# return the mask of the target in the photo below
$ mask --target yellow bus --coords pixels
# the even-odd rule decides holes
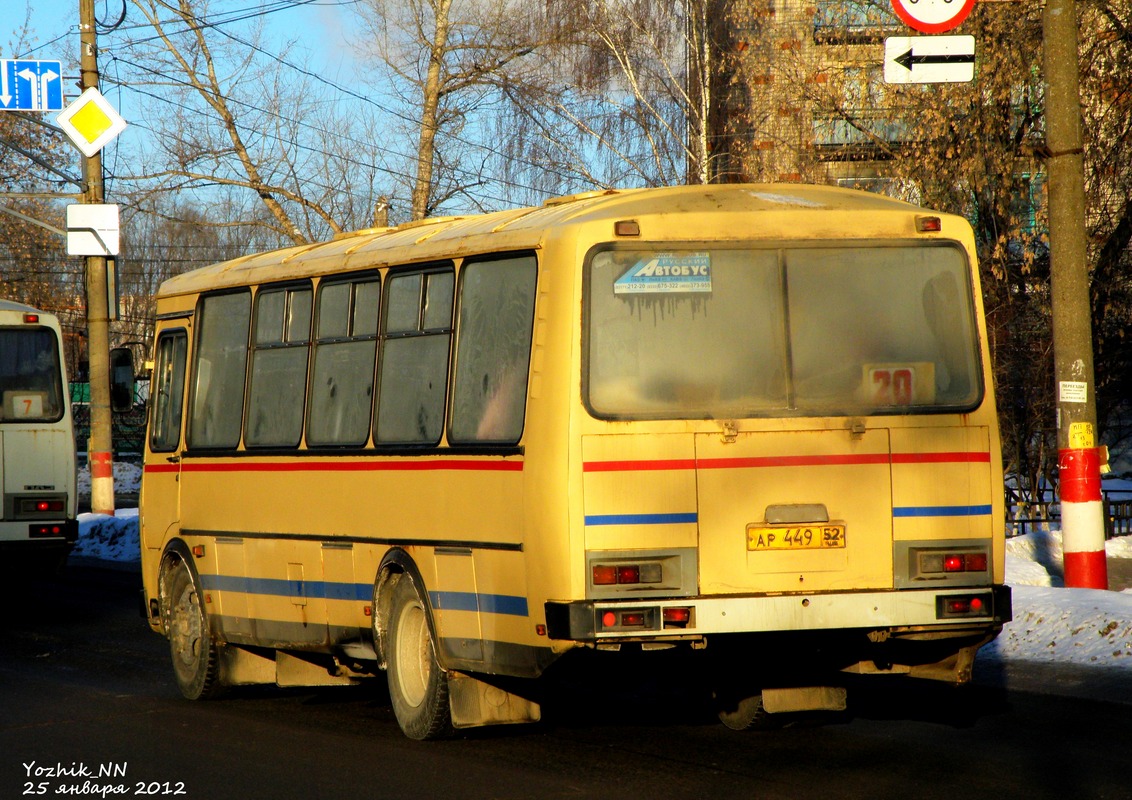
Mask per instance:
[[[236,684],[313,685],[354,682],[385,671],[395,715],[408,737],[433,739],[464,727],[539,720],[536,678],[577,649],[701,649],[721,719],[734,729],[760,725],[782,713],[845,707],[846,673],[916,676],[960,683],[970,680],[975,652],[1010,619],[1010,592],[1004,584],[1004,502],[999,438],[972,234],[965,220],[866,193],[829,187],[733,185],[593,192],[487,215],[424,220],[233,260],[170,279],[161,286],[141,509],[142,567],[150,626],[169,638],[176,681],[187,698],[205,697]]]

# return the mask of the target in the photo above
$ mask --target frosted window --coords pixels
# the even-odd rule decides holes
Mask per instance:
[[[200,300],[198,319],[198,340],[194,366],[194,378],[189,431],[189,445],[195,447],[218,447],[235,448],[239,443],[242,418],[250,316],[250,293],[246,292],[207,296]]]
[[[535,290],[536,262],[533,256],[477,262],[466,265],[462,272],[452,419],[450,437],[453,442],[482,442],[517,443],[522,433],[531,342]]]
[[[982,393],[971,283],[965,251],[953,245],[802,247],[665,251],[613,249],[595,254],[588,269],[586,392],[590,407],[599,417],[728,418],[747,416],[905,413],[914,408],[933,410],[973,408]]]
[[[443,431],[452,316],[453,274],[450,270],[404,273],[390,277],[387,284],[387,316],[380,366],[380,392],[378,402],[375,441],[385,444],[437,444]]]
[[[311,306],[311,291],[308,286],[282,289],[262,290],[257,294],[256,329],[256,348],[253,356],[245,439],[247,446],[296,446],[301,438],[306,386]]]
[[[314,348],[307,440],[308,445],[362,445],[368,440],[374,385],[377,320],[381,283],[375,278],[359,282],[346,282],[324,285],[319,292],[319,339]]]

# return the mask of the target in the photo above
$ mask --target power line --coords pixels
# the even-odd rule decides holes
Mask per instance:
[[[265,5],[224,11],[202,17],[194,23],[177,17],[157,23],[171,27],[173,35],[186,33],[198,28],[209,29],[343,95],[401,121],[416,125],[418,121],[365,95],[342,86],[319,74],[272,53],[223,27],[252,19],[311,5],[353,6],[357,1],[322,3],[315,0],[279,0]],[[292,121],[299,126],[322,135],[333,136],[350,145],[368,147],[388,158],[413,163],[420,155],[405,153],[371,141],[363,142],[305,119],[291,120],[284,115],[229,96],[226,101],[275,119]],[[386,175],[400,182],[410,183],[413,175],[378,163],[372,163],[344,154],[338,154],[333,157],[343,163]],[[478,204],[510,204],[509,198],[470,185],[456,189]],[[122,91],[132,90],[142,95],[206,117],[207,112],[125,83],[118,76],[117,87]],[[332,158],[326,150],[258,130],[260,136],[323,158]],[[110,66],[116,68],[118,62],[192,89],[188,80],[178,80],[122,56],[112,56]],[[448,139],[455,144],[471,147],[497,158],[509,158],[496,147],[451,134]],[[535,193],[544,191],[538,187],[501,177],[491,177],[489,184]],[[482,175],[458,163],[446,167],[458,182],[462,179],[481,180]],[[554,171],[544,164],[519,157],[510,159],[525,166],[543,170],[562,180],[570,180],[569,176]],[[126,32],[152,28],[148,23],[119,26],[118,31]],[[156,33],[153,37],[125,41],[128,46],[138,46],[158,40]],[[325,191],[334,191],[335,186],[319,183],[313,178],[304,182]],[[133,123],[144,130],[157,132],[143,123]]]
[[[180,33],[185,33],[198,28],[211,29],[230,40],[261,54],[294,71],[321,83],[344,95],[415,126],[419,124],[418,120],[377,102],[371,97],[344,87],[320,75],[266,50],[221,27],[236,22],[260,15],[312,4],[313,0],[292,0],[280,3],[268,11],[242,15],[238,12],[226,17],[222,14],[200,18],[198,27],[179,18],[168,21],[158,21],[162,25],[171,25],[175,28],[184,26]],[[450,141],[484,151],[495,157],[506,157],[500,150],[480,142],[470,140],[454,135],[448,135]],[[502,179],[493,179],[497,183],[526,191],[539,192],[536,187]],[[160,36],[156,35],[147,39],[129,41],[133,45],[142,44],[157,40]],[[530,167],[546,169],[544,165],[521,159],[516,160]],[[400,158],[410,161],[415,160],[420,156],[394,153]],[[486,196],[485,198],[499,202],[506,202],[506,198]],[[339,6],[356,4],[357,0],[346,3],[332,3]],[[476,177],[475,173],[462,169],[463,173]],[[124,58],[124,62],[146,69]],[[558,174],[559,179],[567,179],[566,175]],[[403,179],[411,176],[397,175]]]
[[[304,119],[293,120],[276,111],[261,107],[228,94],[224,101],[272,118],[290,121],[301,127],[319,134],[336,136],[348,144],[369,147],[391,157],[411,162],[417,159],[417,155],[400,152],[372,141],[362,141]],[[207,110],[178,102],[156,92],[142,90],[135,85],[119,84],[120,89],[129,90],[188,112],[211,118]],[[373,164],[348,156],[339,154],[333,157],[347,163],[377,171],[399,180],[411,180],[411,175],[379,164]],[[164,79],[168,82],[195,91],[195,87],[186,80],[176,79],[143,64],[118,56],[111,56],[112,60],[119,61],[136,69]],[[329,159],[333,156],[324,150],[296,141],[288,140],[263,131],[255,131],[259,135]],[[517,189],[537,192],[537,188],[500,178],[493,178],[492,182]],[[477,173],[460,166],[452,166],[451,170],[456,174],[468,178],[480,178]],[[500,203],[506,203],[508,198],[481,193],[485,199]],[[481,147],[494,155],[501,156],[499,152],[481,145]],[[157,133],[153,129],[139,122],[138,127]],[[333,191],[334,186],[323,184],[320,188]],[[307,181],[318,186],[314,181]]]

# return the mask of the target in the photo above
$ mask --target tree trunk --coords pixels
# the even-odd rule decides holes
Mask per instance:
[[[412,190],[411,207],[411,220],[421,220],[429,214],[429,203],[432,193],[433,167],[441,90],[441,77],[442,59],[448,45],[451,0],[439,0],[435,6],[436,24],[423,92],[422,114],[417,159],[416,179]]]

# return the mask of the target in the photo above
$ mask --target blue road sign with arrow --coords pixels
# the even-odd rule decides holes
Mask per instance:
[[[57,111],[64,109],[64,99],[61,61],[0,59],[0,110],[27,111]]]

